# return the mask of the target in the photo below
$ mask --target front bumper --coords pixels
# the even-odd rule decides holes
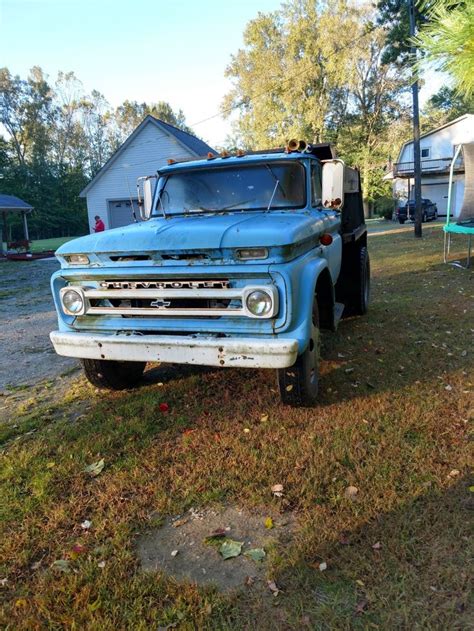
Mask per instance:
[[[298,340],[250,338],[219,338],[208,336],[127,335],[123,334],[111,335],[54,331],[50,335],[55,351],[60,355],[80,358],[125,361],[134,361],[157,362],[214,366],[267,368],[285,368],[293,365],[297,358]]]

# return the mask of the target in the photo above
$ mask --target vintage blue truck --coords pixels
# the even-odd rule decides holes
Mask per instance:
[[[214,155],[194,161],[176,162],[172,160],[155,174],[140,180],[140,220],[129,226],[75,239],[60,247],[56,254],[62,268],[52,276],[51,286],[58,315],[58,330],[50,334],[56,353],[81,359],[87,379],[98,387],[121,389],[139,384],[147,361],[226,367],[276,368],[282,402],[295,406],[311,406],[317,401],[320,346],[320,329],[335,330],[342,314],[365,314],[369,300],[370,271],[359,174],[337,159],[330,144],[307,145],[304,141],[291,140],[285,148],[256,152]]]

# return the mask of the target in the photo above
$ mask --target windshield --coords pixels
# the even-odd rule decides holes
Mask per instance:
[[[236,165],[205,169],[201,168],[187,171],[179,171],[159,179],[158,192],[154,211],[154,215],[200,212],[215,212],[231,210],[265,210],[304,207],[306,202],[305,187],[305,168],[300,162],[280,162],[277,161],[252,165]]]

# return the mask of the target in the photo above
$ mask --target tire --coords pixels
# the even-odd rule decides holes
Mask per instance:
[[[422,216],[422,223],[426,223],[427,221],[427,216],[426,211]]]
[[[404,224],[406,220],[404,219],[399,219],[399,223],[403,225]]]
[[[344,313],[347,315],[365,315],[368,310],[370,298],[370,258],[366,247],[361,247],[358,253],[358,261],[353,260],[355,269],[353,275],[350,295],[345,299],[345,308]]]
[[[433,219],[435,222],[438,218],[438,213],[436,209],[434,213]]]
[[[298,357],[294,365],[290,367],[278,370],[278,382],[280,393],[282,403],[293,407],[313,407],[317,402],[317,398],[319,387],[320,332],[319,325],[319,314],[316,296],[313,301],[311,336],[307,349]]]
[[[86,377],[91,384],[99,388],[104,389],[121,390],[131,388],[137,385],[142,377],[146,362],[127,362],[104,360],[82,359],[82,365]]]

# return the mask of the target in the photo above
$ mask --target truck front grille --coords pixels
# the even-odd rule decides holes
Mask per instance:
[[[228,280],[165,279],[167,280],[119,280],[101,280],[98,287],[89,287],[82,285],[85,299],[85,315],[109,315],[127,317],[224,317],[255,317],[246,307],[246,295],[256,289],[263,289],[272,295],[274,308],[265,318],[274,317],[278,307],[278,292],[272,285],[239,287],[231,288]]]

